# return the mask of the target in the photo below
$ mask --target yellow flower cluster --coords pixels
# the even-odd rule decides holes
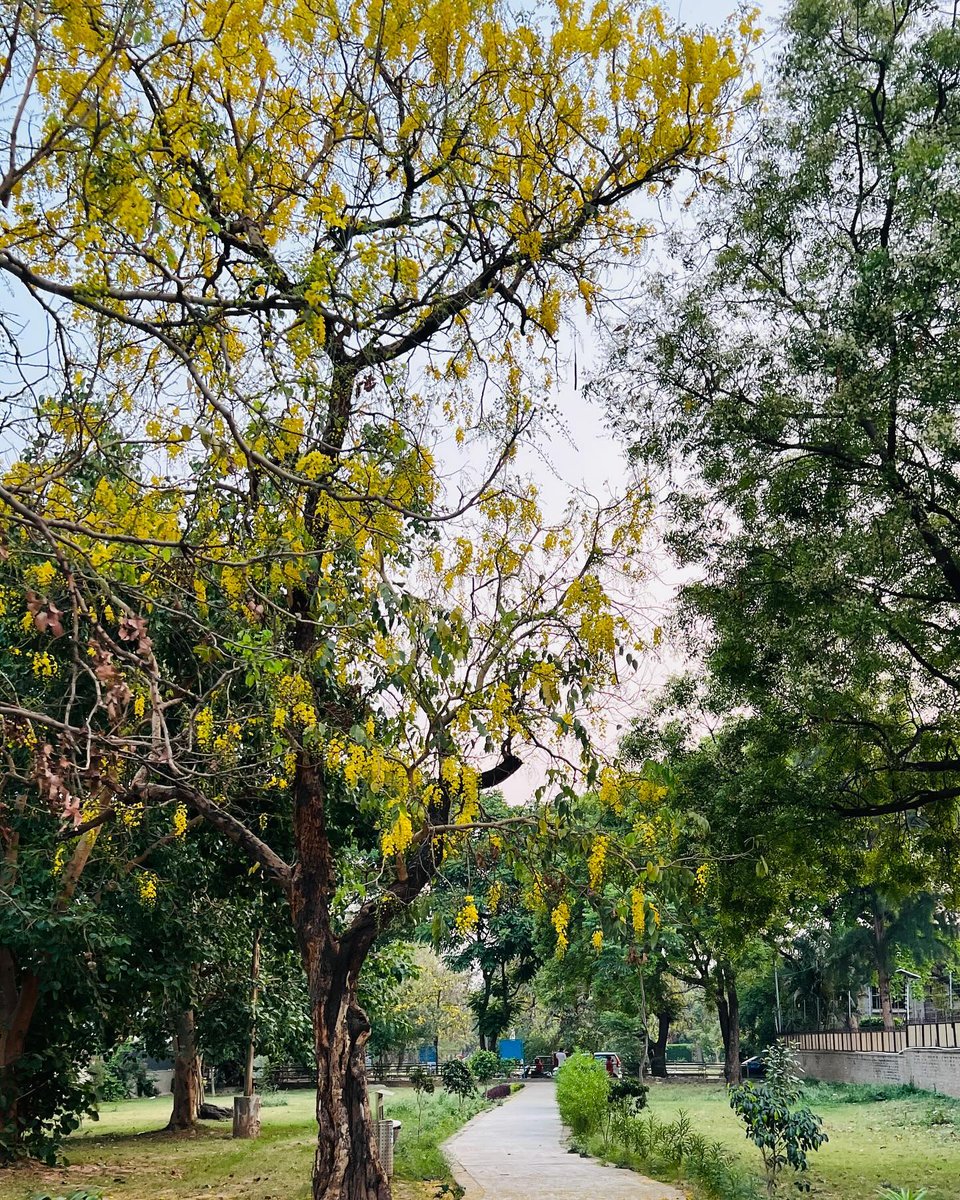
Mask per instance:
[[[317,723],[317,716],[315,706],[304,701],[298,701],[293,706],[291,715],[294,724],[300,726],[306,731],[314,728]]]
[[[707,887],[710,875],[710,867],[708,863],[703,863],[696,869],[695,874],[697,889],[700,896],[703,896]]]
[[[38,678],[47,679],[55,677],[59,672],[59,664],[47,651],[41,652],[34,652],[32,656],[32,667],[34,676]]]
[[[137,695],[134,701],[134,714],[138,719],[144,717],[145,707],[145,697],[142,693]]]
[[[289,707],[299,701],[307,702],[313,699],[313,694],[311,685],[300,673],[292,675],[288,673],[281,677],[278,687],[278,693],[281,703]]]
[[[488,890],[487,897],[487,903],[488,907],[492,913],[496,913],[502,900],[503,890],[503,884],[499,881],[495,881]]]
[[[614,768],[607,766],[601,770],[599,784],[599,797],[601,804],[619,813],[623,809],[621,782],[620,775]]]
[[[602,882],[605,863],[609,842],[609,836],[599,834],[594,840],[588,860],[589,887],[596,890]]]
[[[271,727],[275,731],[279,731],[284,729],[288,718],[288,712],[286,708],[278,705],[274,710]]]
[[[570,916],[570,910],[566,901],[561,900],[551,912],[551,922],[556,933],[557,938],[555,954],[558,959],[563,957],[569,945],[568,933]]]
[[[643,938],[645,931],[645,910],[646,902],[644,893],[641,889],[633,888],[631,894],[631,918],[634,934],[639,938]]]
[[[40,589],[47,589],[56,577],[57,573],[57,569],[51,562],[47,561],[42,563],[35,568],[32,575]]]
[[[144,870],[137,875],[137,880],[140,902],[150,907],[156,902],[158,895],[158,878],[152,871]]]
[[[185,837],[188,823],[188,817],[186,805],[181,803],[176,806],[173,813],[172,824],[173,833],[176,838],[181,838]]]
[[[456,915],[454,923],[457,930],[462,934],[467,934],[476,928],[479,922],[479,913],[475,903],[473,895],[467,894],[464,898],[463,906]]]
[[[207,706],[200,710],[197,714],[194,722],[197,742],[202,748],[207,748],[212,740],[214,720],[211,708]]]
[[[133,829],[138,827],[143,819],[144,811],[143,803],[137,802],[121,806],[118,811],[121,822],[126,829]]]
[[[413,840],[413,829],[411,820],[405,808],[398,808],[395,818],[390,828],[382,836],[381,842],[383,856],[387,858],[402,855]]]
[[[224,731],[213,740],[213,750],[219,755],[230,755],[238,748],[242,740],[242,729],[240,723],[233,722],[228,725]]]
[[[56,877],[62,872],[67,856],[67,847],[63,844],[59,844],[56,850],[51,868],[51,874]]]
[[[591,944],[593,948],[598,954],[602,951],[604,939],[602,930],[598,928],[593,933],[591,937]]]

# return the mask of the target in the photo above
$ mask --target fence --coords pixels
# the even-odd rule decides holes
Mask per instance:
[[[960,1020],[941,1021],[908,1023],[891,1030],[864,1029],[826,1030],[813,1030],[788,1032],[783,1035],[801,1051],[831,1051],[898,1053],[910,1048],[949,1049],[960,1049]]]

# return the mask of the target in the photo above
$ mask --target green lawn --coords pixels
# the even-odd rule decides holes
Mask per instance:
[[[101,1192],[107,1200],[307,1200],[315,1137],[314,1096],[310,1091],[291,1091],[272,1099],[263,1109],[262,1135],[257,1141],[234,1141],[230,1122],[204,1124],[196,1135],[177,1135],[161,1132],[170,1112],[170,1098],[146,1099],[102,1106],[100,1122],[90,1122],[66,1144],[66,1168],[25,1166],[0,1172],[0,1200],[27,1200],[44,1191],[56,1195],[82,1186]],[[442,1093],[424,1099],[422,1132],[418,1142],[416,1102],[412,1091],[395,1090],[388,1099],[387,1114],[404,1122],[395,1158],[397,1200],[412,1200],[435,1195],[436,1186],[419,1187],[416,1180],[445,1180],[450,1176],[437,1146],[483,1105],[478,1101],[459,1110],[455,1101]]]
[[[926,1187],[928,1200],[957,1200],[960,1195],[960,1101],[905,1089],[887,1090],[892,1098],[876,1100],[885,1090],[837,1085],[810,1085],[809,1104],[822,1116],[830,1141],[810,1159],[811,1196],[827,1200],[874,1200],[882,1185]],[[696,1129],[710,1140],[721,1141],[747,1169],[759,1172],[759,1151],[745,1139],[742,1126],[730,1109],[722,1085],[656,1083],[650,1092],[650,1108],[660,1120],[673,1120],[680,1108],[688,1113]]]

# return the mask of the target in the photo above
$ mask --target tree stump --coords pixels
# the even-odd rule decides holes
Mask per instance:
[[[261,1119],[260,1115],[261,1099],[259,1095],[234,1096],[233,1127],[233,1138],[255,1138],[259,1136],[261,1128]]]

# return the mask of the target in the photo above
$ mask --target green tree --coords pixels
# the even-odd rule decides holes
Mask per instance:
[[[709,209],[682,260],[691,270],[649,290],[655,299],[622,338],[605,385],[635,459],[679,482],[667,498],[673,517],[668,539],[683,563],[697,566],[698,581],[684,589],[686,611],[697,630],[709,618],[706,651],[713,697],[721,709],[742,705],[763,716],[812,776],[807,806],[864,815],[925,811],[925,824],[943,845],[950,843],[960,783],[956,717],[960,671],[957,602],[960,597],[960,436],[956,421],[958,272],[960,268],[957,168],[960,97],[957,24],[932,0],[796,0],[784,16],[785,43],[763,118],[749,142],[724,198]],[[830,772],[830,791],[818,787],[817,764],[839,759],[847,769]]]
[[[649,236],[627,201],[715,163],[742,95],[740,57],[756,36],[749,19],[714,36],[677,36],[657,11],[618,6],[603,23],[576,6],[554,5],[532,20],[493,0],[471,0],[456,17],[432,0],[324,6],[165,0],[143,12],[107,4],[41,12],[27,23],[13,0],[5,8],[1,272],[16,292],[13,311],[37,313],[50,335],[45,370],[27,378],[4,417],[2,580],[21,669],[2,685],[6,777],[17,792],[23,779],[52,824],[111,823],[120,807],[185,808],[238,845],[287,900],[307,977],[318,1071],[316,1200],[383,1200],[390,1190],[375,1149],[363,1068],[371,1024],[358,999],[362,969],[375,944],[437,876],[447,841],[477,817],[480,794],[515,772],[523,746],[580,740],[587,785],[598,771],[585,713],[617,674],[617,641],[633,640],[603,581],[615,558],[630,560],[650,509],[639,491],[620,508],[549,527],[514,465],[551,383],[549,346],[570,303],[595,304],[602,262],[637,250]],[[12,362],[34,360],[36,344],[2,320]],[[451,482],[441,460],[447,435],[470,467]],[[573,790],[567,761],[550,778]],[[21,137],[26,113],[38,138]]]

